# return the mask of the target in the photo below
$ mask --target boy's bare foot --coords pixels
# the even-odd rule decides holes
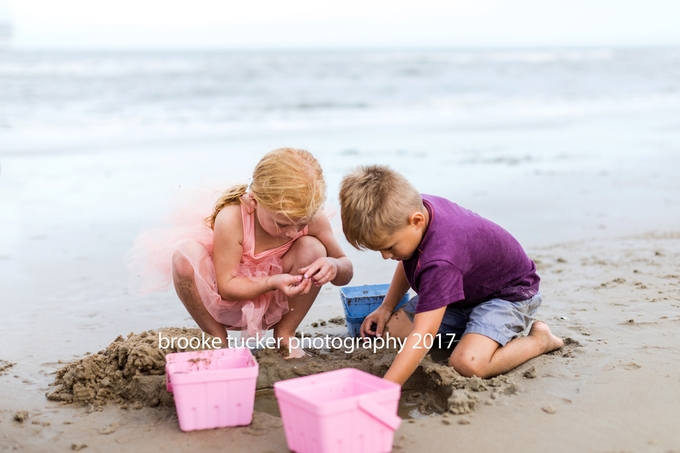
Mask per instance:
[[[561,348],[565,342],[553,334],[547,324],[541,321],[535,321],[531,327],[529,335],[538,339],[543,343],[544,347],[543,354]]]

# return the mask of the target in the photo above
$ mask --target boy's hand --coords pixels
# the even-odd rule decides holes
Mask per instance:
[[[303,275],[306,280],[310,280],[317,286],[321,286],[335,279],[338,271],[338,267],[336,259],[328,257],[323,257],[317,259],[310,265],[298,270],[299,273]]]
[[[387,308],[381,305],[364,319],[360,329],[361,338],[366,338],[366,336],[372,336],[381,337],[387,322],[390,318],[392,314]]]
[[[291,297],[308,293],[311,288],[311,280],[308,279],[304,279],[302,275],[298,275],[294,276],[289,274],[274,274],[269,277],[268,282],[269,289],[277,289],[283,292],[286,296]]]

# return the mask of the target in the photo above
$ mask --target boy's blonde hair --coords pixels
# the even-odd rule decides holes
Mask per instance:
[[[380,165],[360,166],[344,177],[341,183],[340,194],[341,215],[343,231],[349,243],[357,249],[378,250],[379,246],[386,237],[407,225],[410,214],[423,209],[422,197],[412,184],[402,175],[386,166]]]
[[[217,214],[226,206],[241,203],[244,195],[249,189],[257,203],[266,209],[275,213],[285,215],[289,220],[297,222],[308,223],[321,208],[326,199],[326,186],[322,169],[312,154],[305,150],[292,148],[279,148],[268,153],[260,160],[254,170],[250,186],[244,184],[232,186],[226,190],[216,204],[212,215],[204,219],[207,225],[213,229]]]

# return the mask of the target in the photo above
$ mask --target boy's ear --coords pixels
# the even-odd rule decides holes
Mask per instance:
[[[419,228],[423,227],[425,224],[425,217],[423,213],[419,211],[413,211],[409,216],[409,224],[415,226]]]

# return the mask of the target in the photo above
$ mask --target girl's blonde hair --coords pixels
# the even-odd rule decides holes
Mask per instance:
[[[275,213],[284,215],[290,220],[295,222],[308,223],[321,208],[326,199],[326,186],[322,170],[318,162],[311,153],[305,150],[292,148],[279,148],[268,153],[260,160],[254,170],[250,190],[257,203],[266,209]],[[212,215],[206,218],[205,222],[210,228],[214,227],[215,220],[219,212],[226,206],[241,203],[244,195],[248,190],[249,186],[245,184],[231,186],[226,190],[216,204]]]

